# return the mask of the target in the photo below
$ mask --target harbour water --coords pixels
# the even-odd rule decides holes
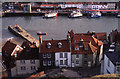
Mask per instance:
[[[78,31],[78,33],[83,32],[87,32],[89,29],[89,31],[102,32],[107,32],[108,35],[110,33],[112,29],[116,29],[118,26],[118,18],[117,18],[114,16],[104,16],[100,18],[93,18],[95,19],[88,18],[85,16],[84,16],[80,18],[74,18],[76,19],[69,18],[66,16],[59,16],[56,18],[44,19],[40,16],[18,16],[16,17],[3,17],[2,20],[2,41],[6,41],[8,38],[13,37],[16,39],[16,36],[9,32],[8,29],[8,25],[13,25],[17,24],[19,25],[34,37],[38,39],[38,37],[36,33],[37,31],[46,32],[47,32],[47,36],[43,36],[43,39],[65,39],[68,31],[72,29],[77,33]],[[21,38],[17,38],[17,41],[21,41],[22,40]]]

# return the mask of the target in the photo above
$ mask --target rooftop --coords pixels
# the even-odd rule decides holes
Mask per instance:
[[[116,62],[119,62],[120,64],[120,51],[110,51],[109,49],[114,50],[114,48],[109,48],[107,51],[106,49],[105,55],[114,63],[112,64],[116,64]]]
[[[42,43],[40,52],[43,53],[49,53],[62,52],[70,52],[69,45],[69,44],[67,40],[44,40]],[[61,47],[57,46],[60,44],[61,44]]]

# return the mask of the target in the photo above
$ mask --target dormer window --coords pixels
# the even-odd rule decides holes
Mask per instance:
[[[59,49],[60,48],[62,47],[62,43],[60,41],[58,44]]]
[[[49,43],[51,42],[47,43],[47,48],[51,48],[51,43]]]
[[[75,48],[76,51],[80,50],[78,49],[80,48]]]

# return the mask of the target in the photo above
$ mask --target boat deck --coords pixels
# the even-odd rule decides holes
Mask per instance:
[[[36,44],[37,47],[39,47],[39,41],[33,37],[23,29],[18,25],[10,26],[12,25],[8,26],[8,29],[15,34],[19,36],[20,36],[28,41],[32,44]]]

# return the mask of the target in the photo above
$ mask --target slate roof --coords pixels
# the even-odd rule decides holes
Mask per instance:
[[[106,50],[105,54],[111,61],[115,66],[117,61],[118,62],[120,63],[120,51],[118,51],[110,52],[109,49],[112,49],[110,48],[107,50]]]
[[[40,52],[43,53],[52,53],[55,52],[53,53],[58,52],[70,52],[69,45],[68,41],[66,40],[43,40],[42,44],[40,48]],[[48,43],[52,44],[51,45],[51,47],[49,49],[47,46]],[[61,48],[58,47],[58,43],[62,43],[62,44]]]
[[[39,59],[39,49],[37,48],[33,48],[29,49],[29,51],[27,51],[28,49],[27,50],[25,49],[20,53],[16,59],[19,60],[26,60]]]
[[[6,52],[10,54],[12,53],[16,46],[16,44],[9,41],[8,40],[2,48],[2,51],[3,55],[5,51]]]

